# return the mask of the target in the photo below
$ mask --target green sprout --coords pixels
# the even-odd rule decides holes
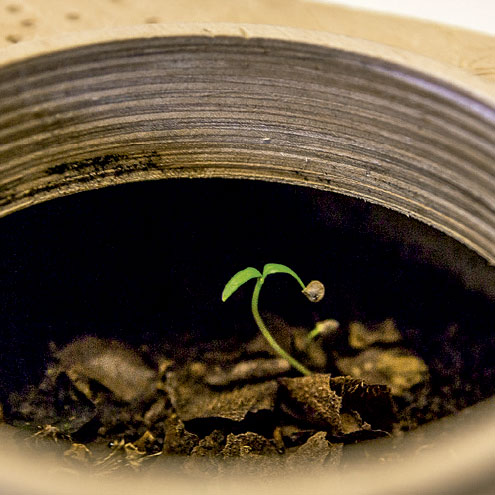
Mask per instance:
[[[323,298],[325,289],[321,282],[313,280],[306,286],[295,272],[286,266],[281,264],[269,263],[264,266],[263,273],[252,267],[246,268],[238,272],[228,281],[223,290],[222,295],[222,301],[224,302],[240,287],[251,279],[257,279],[252,298],[251,308],[253,316],[258,327],[262,334],[274,350],[283,358],[287,360],[290,364],[304,375],[308,376],[312,373],[283,349],[279,345],[272,336],[261,317],[258,308],[260,290],[267,276],[276,273],[283,273],[288,274],[295,278],[302,288],[303,294],[312,302],[318,302]]]
[[[317,322],[313,330],[312,330],[307,334],[306,339],[307,343],[309,343],[313,340],[322,335],[327,335],[333,333],[338,330],[340,325],[338,321],[334,319],[329,319]]]

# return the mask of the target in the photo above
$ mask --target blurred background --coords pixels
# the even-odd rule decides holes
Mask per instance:
[[[325,1],[330,3],[365,9],[404,16],[409,16],[421,19],[479,31],[495,36],[495,3],[491,0],[475,0],[468,2],[461,0],[439,0],[435,1],[427,0],[341,0],[334,2]]]

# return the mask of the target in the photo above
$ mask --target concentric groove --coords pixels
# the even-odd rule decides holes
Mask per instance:
[[[490,261],[495,263],[495,105],[476,99],[466,90],[402,66],[359,53],[323,46],[283,40],[229,36],[168,36],[102,43],[64,50],[0,67],[0,215],[62,195],[124,182],[175,177],[233,177],[285,182],[335,191],[369,200],[415,217],[459,239]]]

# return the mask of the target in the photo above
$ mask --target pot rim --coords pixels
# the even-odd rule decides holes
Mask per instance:
[[[384,463],[382,447],[391,440],[375,440],[368,444],[369,459],[351,460],[351,465],[343,471],[309,473],[303,468],[268,480],[264,477],[260,479],[253,475],[239,476],[242,469],[218,478],[188,478],[174,470],[173,463],[158,473],[139,473],[129,476],[110,474],[103,476],[92,476],[84,471],[69,471],[67,466],[49,456],[45,459],[32,453],[26,454],[13,439],[15,428],[4,425],[0,430],[2,445],[0,449],[0,485],[10,493],[36,495],[63,495],[68,494],[123,495],[141,493],[151,495],[163,493],[164,489],[190,494],[216,493],[220,495],[235,493],[251,495],[254,491],[274,495],[295,494],[308,491],[316,495],[329,493],[330,486],[333,493],[349,495],[398,494],[455,494],[484,495],[490,493],[493,488],[493,432],[495,428],[495,399],[491,398],[464,410],[458,416],[444,418],[409,432],[397,452],[401,455]],[[445,428],[457,431],[453,438],[446,436]]]
[[[22,42],[0,51],[0,71],[15,72],[17,78],[22,77],[22,63],[40,59],[47,55],[60,54],[65,57],[72,52],[115,43],[140,42],[151,40],[193,39],[198,40],[233,40],[242,46],[242,39],[247,42],[278,43],[300,48],[312,47],[360,58],[362,64],[370,63],[376,73],[442,101],[444,107],[452,106],[467,111],[484,123],[485,142],[487,130],[495,127],[495,86],[461,70],[437,62],[428,58],[398,49],[364,40],[320,31],[275,26],[222,23],[185,23],[141,25],[105,30],[72,33],[49,39]],[[378,198],[383,193],[368,180],[366,192],[362,187],[358,193],[350,184],[335,186],[328,181],[317,180],[313,186],[343,193],[390,207],[432,225],[467,245],[491,263],[495,264],[495,249],[480,236],[475,240],[470,237],[478,235],[472,229],[469,234],[458,231],[461,224],[458,218],[450,218],[450,213],[426,206],[423,198],[423,212],[415,210],[422,203],[417,191],[411,194],[397,188],[395,193],[389,192],[389,199]],[[54,193],[32,184],[32,191],[37,198],[23,200],[12,207],[0,207],[0,216],[44,200],[56,197]],[[224,177],[222,170],[212,167],[209,172],[195,171],[183,175],[190,177]],[[257,178],[292,183],[300,183],[299,179],[272,175],[271,171],[266,174],[258,173]],[[240,178],[250,178],[251,171],[239,170],[225,176]],[[98,178],[100,188],[116,182],[106,178]],[[66,189],[71,192],[85,189],[79,184]],[[7,184],[4,194],[8,199],[12,193]],[[443,196],[443,192],[436,191],[429,197],[430,202],[438,194]],[[448,178],[458,183],[467,177]],[[462,133],[464,129],[460,127],[449,132]],[[435,211],[437,219],[431,219],[429,211]],[[476,187],[484,183],[481,177],[477,179]],[[471,226],[479,222],[471,215]],[[477,129],[472,129],[472,138],[476,139]],[[450,118],[444,109],[443,118]],[[488,227],[479,225],[480,231]],[[485,147],[490,147],[490,143],[484,142]],[[405,199],[409,206],[403,207]],[[455,203],[450,200],[451,209]],[[417,121],[414,125],[422,125]]]

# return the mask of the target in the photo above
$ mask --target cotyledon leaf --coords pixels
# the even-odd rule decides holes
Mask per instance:
[[[264,265],[263,272],[263,278],[271,274],[278,273],[285,273],[290,275],[294,277],[299,283],[303,289],[305,289],[305,285],[297,274],[293,270],[286,266],[281,264],[273,263],[269,263]]]
[[[259,270],[252,267],[249,267],[238,272],[228,281],[223,290],[222,295],[222,301],[224,302],[241,286],[248,281],[254,278],[261,278],[262,276]]]

